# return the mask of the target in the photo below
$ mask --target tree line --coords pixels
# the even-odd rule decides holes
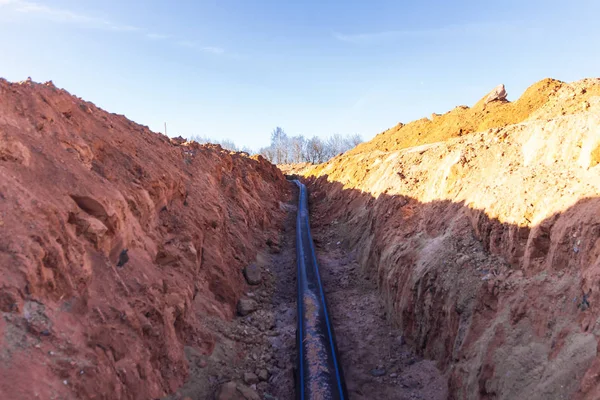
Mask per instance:
[[[308,139],[301,135],[297,136],[288,136],[282,128],[276,127],[271,135],[271,145],[261,148],[258,153],[274,164],[280,164],[301,163],[306,162],[315,164],[324,162],[341,153],[346,152],[362,142],[362,139],[359,134],[343,136],[339,134],[335,134],[326,139],[322,139],[317,136]]]
[[[255,154],[257,153],[248,147],[243,147],[241,148],[236,145],[234,141],[227,139],[218,140],[206,137],[207,136],[191,136],[189,140],[194,141],[200,144],[218,144],[224,149],[232,151],[242,151],[251,154]]]
[[[315,164],[324,162],[341,153],[346,152],[362,142],[361,136],[357,134],[343,136],[339,134],[335,134],[326,139],[322,139],[317,136],[310,138],[306,138],[302,135],[294,136],[288,136],[281,127],[276,127],[271,134],[271,144],[256,151],[246,147],[240,148],[230,139],[216,140],[200,136],[193,136],[189,139],[202,144],[207,143],[218,144],[225,149],[232,151],[242,151],[252,154],[260,154],[269,161],[275,164],[279,164],[302,163],[306,162]]]

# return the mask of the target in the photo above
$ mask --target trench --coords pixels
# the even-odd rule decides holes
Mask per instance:
[[[368,399],[403,399],[442,400],[448,398],[447,382],[433,361],[419,357],[404,339],[401,331],[390,322],[373,279],[362,271],[357,260],[357,249],[352,249],[342,240],[343,234],[336,222],[324,223],[327,206],[312,198],[309,202],[311,233],[331,325],[335,332],[340,368],[345,378],[345,397],[328,394],[323,395],[306,393],[304,399],[331,398]],[[249,285],[243,297],[257,301],[258,307],[254,312],[228,322],[216,317],[204,319],[206,327],[215,332],[216,347],[210,355],[197,354],[190,348],[185,348],[190,367],[189,379],[186,384],[165,400],[226,399],[220,389],[232,381],[241,388],[249,388],[251,395],[238,393],[241,399],[281,400],[298,398],[300,391],[297,331],[297,230],[299,189],[294,185],[294,198],[284,206],[287,214],[286,221],[275,250],[271,248],[259,254],[256,263],[261,269],[263,278],[259,286]]]

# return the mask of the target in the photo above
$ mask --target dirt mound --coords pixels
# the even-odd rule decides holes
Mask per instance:
[[[210,354],[214,345],[213,335],[202,320],[206,316],[230,319],[245,285],[242,269],[255,258],[258,249],[275,242],[285,214],[280,205],[291,194],[282,173],[261,157],[253,158],[212,147],[170,139],[117,115],[108,113],[48,83],[43,85],[28,81],[16,85],[0,79],[0,313],[0,397],[16,399],[51,398],[156,398],[172,392],[184,382],[189,367],[184,356],[184,344],[200,354]]]
[[[390,151],[442,141],[475,132],[484,131],[491,128],[499,128],[524,121],[531,117],[537,111],[554,100],[562,88],[566,90],[573,86],[554,79],[544,79],[529,87],[518,100],[511,102],[492,102],[484,105],[487,94],[471,108],[464,106],[460,106],[442,115],[432,113],[431,118],[425,118],[405,124],[400,123],[396,126],[378,135],[372,141],[361,144],[348,153],[354,154],[371,151]],[[566,101],[562,99],[562,115],[578,112],[580,105],[591,97],[600,95],[600,80],[586,80],[581,86],[582,90],[572,92],[573,96]]]
[[[403,337],[422,355],[435,361],[448,377],[452,398],[469,399],[544,399],[577,398],[595,399],[600,396],[598,348],[600,305],[600,243],[598,239],[600,222],[600,100],[598,79],[569,84],[546,80],[534,85],[515,103],[490,103],[483,112],[481,102],[472,109],[458,109],[429,121],[418,121],[384,134],[327,163],[303,170],[314,192],[310,202],[324,219],[319,223],[336,225],[345,235],[341,245],[357,250],[362,269],[377,281],[389,315],[402,330]],[[449,121],[457,126],[484,131],[457,136]],[[427,141],[420,141],[413,134],[419,130]]]

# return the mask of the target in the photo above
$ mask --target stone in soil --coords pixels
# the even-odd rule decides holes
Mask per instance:
[[[259,382],[259,378],[256,374],[246,372],[248,373],[244,373],[243,379],[246,384],[250,385],[255,384]]]
[[[256,264],[249,264],[244,270],[244,275],[248,284],[253,285],[258,285],[261,283],[262,279],[261,272],[259,268]]]
[[[231,381],[222,385],[215,396],[216,400],[260,400],[259,395],[252,389],[244,385]]]
[[[385,369],[375,369],[371,370],[371,375],[376,377],[380,377],[385,375],[386,373]]]
[[[268,370],[264,369],[262,369],[258,371],[258,378],[262,381],[267,381],[269,377],[269,373]]]
[[[239,315],[244,316],[245,316],[257,310],[258,308],[258,303],[255,301],[251,299],[245,298],[243,298],[239,300],[237,307],[237,311]]]

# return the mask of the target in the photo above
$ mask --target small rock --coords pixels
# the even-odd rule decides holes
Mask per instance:
[[[262,369],[258,371],[258,378],[262,381],[267,381],[269,377],[269,375],[268,370],[264,369]]]
[[[281,252],[281,248],[278,246],[273,246],[270,248],[270,252],[273,254],[279,254]]]
[[[222,385],[217,392],[215,396],[215,400],[260,400],[260,398],[256,391],[244,385],[231,381]]]
[[[120,254],[119,257],[118,264],[117,262],[117,267],[122,267],[129,261],[128,250],[129,249],[123,249]]]
[[[391,378],[395,378],[399,375],[396,373],[392,373],[388,376]]]
[[[501,101],[505,101],[507,96],[507,92],[506,92],[504,84],[500,84],[495,88],[492,91],[485,100],[484,105],[497,100]]]
[[[178,146],[179,146],[186,142],[186,139],[180,136],[172,138],[171,137],[170,141],[173,145]]]
[[[260,284],[262,280],[261,273],[261,272],[258,266],[254,264],[249,264],[244,270],[244,275],[248,284],[252,285],[256,285]]]
[[[247,372],[248,373],[244,373],[243,379],[246,384],[250,385],[255,384],[259,382],[259,378],[256,374]]]
[[[251,299],[243,298],[239,300],[237,307],[237,311],[239,315],[244,316],[245,316],[257,310],[258,309],[258,305],[256,301]]]
[[[237,391],[242,394],[244,400],[260,400],[260,396],[258,394],[255,390],[243,385],[238,384],[237,387]]]
[[[216,400],[243,400],[243,398],[237,390],[237,386],[235,382],[227,382],[220,387],[215,397]]]
[[[264,400],[278,400],[278,398],[267,393],[266,392],[263,396]]]
[[[377,369],[372,369],[370,372],[372,376],[379,377],[384,376],[386,373],[385,369],[381,369],[375,368]]]
[[[471,259],[469,255],[464,255],[459,258],[458,257],[457,263],[459,266],[463,266],[468,263]]]

